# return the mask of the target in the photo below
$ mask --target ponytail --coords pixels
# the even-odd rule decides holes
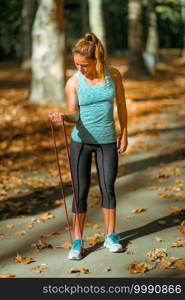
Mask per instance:
[[[78,53],[79,54],[84,56],[87,58],[92,59],[96,59],[97,61],[96,65],[96,69],[98,76],[99,79],[103,81],[105,80],[105,63],[104,52],[104,48],[101,42],[96,36],[94,33],[87,33],[75,43],[72,48],[72,53],[73,55]]]

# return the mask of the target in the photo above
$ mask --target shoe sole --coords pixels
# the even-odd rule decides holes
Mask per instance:
[[[79,257],[71,256],[72,257],[68,256],[68,259],[73,260],[79,260],[83,258],[83,255],[85,251],[83,250],[85,249],[82,249]]]
[[[113,250],[111,250],[110,246],[105,244],[104,242],[104,247],[109,249],[110,252],[114,253],[118,253],[123,251],[123,248],[115,251]]]

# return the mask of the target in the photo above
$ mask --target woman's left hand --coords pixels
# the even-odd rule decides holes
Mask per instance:
[[[126,151],[128,144],[128,140],[126,135],[121,136],[118,140],[118,144],[117,146],[118,150],[118,154],[119,152],[120,154]]]

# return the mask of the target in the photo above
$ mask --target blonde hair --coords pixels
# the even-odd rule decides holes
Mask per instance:
[[[79,54],[84,56],[89,59],[96,59],[97,61],[96,65],[96,69],[98,76],[99,79],[104,81],[105,79],[105,63],[104,52],[104,48],[101,42],[94,33],[86,33],[85,35],[76,42],[75,43],[72,48],[72,54]]]

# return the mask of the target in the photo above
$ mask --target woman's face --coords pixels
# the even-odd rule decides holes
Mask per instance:
[[[74,54],[74,62],[77,69],[79,71],[84,75],[87,76],[95,73],[96,71],[96,59],[90,59],[85,57],[85,56],[78,54]]]

